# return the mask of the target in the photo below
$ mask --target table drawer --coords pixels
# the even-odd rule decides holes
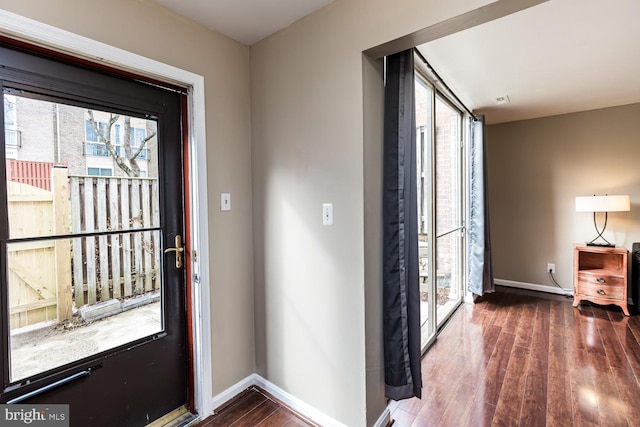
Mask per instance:
[[[580,294],[584,295],[610,299],[616,299],[621,300],[625,298],[624,293],[624,282],[623,278],[615,276],[608,276],[604,275],[600,276],[580,272],[578,275],[578,290]]]

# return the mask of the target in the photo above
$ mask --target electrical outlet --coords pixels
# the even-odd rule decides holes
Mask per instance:
[[[555,264],[551,263],[548,263],[547,266],[547,272],[550,273],[555,274]]]

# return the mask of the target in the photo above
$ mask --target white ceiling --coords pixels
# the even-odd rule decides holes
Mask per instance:
[[[241,43],[249,46],[282,29],[287,27],[296,21],[333,2],[333,0],[154,0],[158,3],[209,28],[225,35]]]
[[[525,10],[419,46],[420,51],[457,95],[469,108],[486,115],[488,123],[497,123],[594,109],[640,102],[640,0],[551,0]],[[159,3],[211,29],[249,46],[323,7],[334,0],[154,0]],[[510,103],[498,105],[495,98],[508,95]]]
[[[594,109],[640,102],[640,0],[551,0],[528,9],[420,46],[419,50],[447,84],[468,107],[486,115],[487,123],[497,123]],[[507,95],[511,103],[497,105],[495,98]]]

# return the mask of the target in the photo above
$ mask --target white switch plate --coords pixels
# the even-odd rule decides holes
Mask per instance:
[[[322,206],[323,221],[323,225],[333,225],[333,204],[331,203],[324,203]]]
[[[220,210],[223,211],[230,211],[231,209],[231,204],[230,193],[221,193],[220,202]]]

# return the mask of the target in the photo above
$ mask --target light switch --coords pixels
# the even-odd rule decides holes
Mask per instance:
[[[325,203],[322,205],[323,225],[333,225],[333,204],[331,203]]]
[[[231,204],[230,193],[221,193],[220,204],[221,202],[220,209],[222,211],[230,211],[231,209]]]

